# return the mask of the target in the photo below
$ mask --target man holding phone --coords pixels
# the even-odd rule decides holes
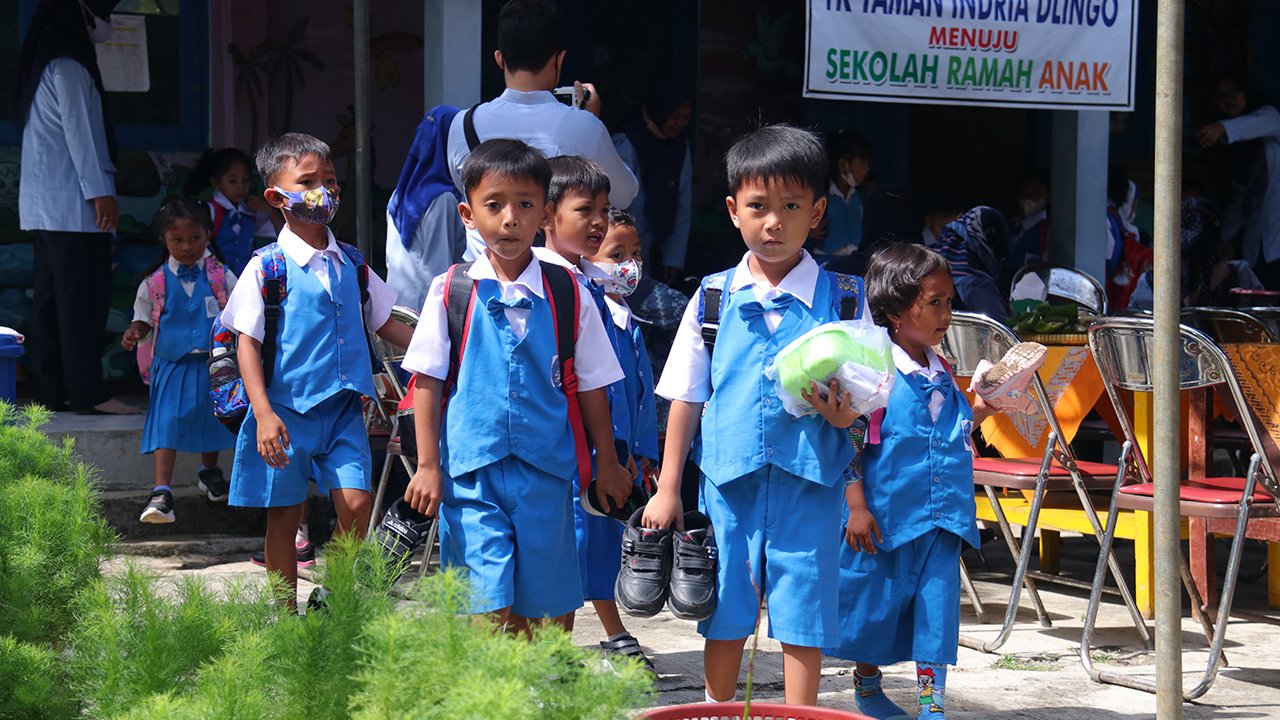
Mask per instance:
[[[500,96],[471,110],[460,112],[450,127],[448,141],[449,166],[455,185],[462,191],[460,168],[470,152],[465,133],[466,115],[470,112],[478,139],[511,138],[523,140],[548,156],[575,155],[595,161],[608,175],[611,188],[609,198],[612,206],[626,208],[639,190],[637,180],[618,155],[605,125],[599,120],[600,98],[592,84],[575,82],[569,106],[560,102],[556,96],[570,89],[557,87],[566,49],[566,19],[554,0],[509,0],[499,13],[495,61],[503,69],[506,89]],[[473,260],[485,248],[478,234],[469,230],[465,260]]]

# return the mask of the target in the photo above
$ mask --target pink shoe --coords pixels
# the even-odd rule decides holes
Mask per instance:
[[[978,395],[994,408],[1001,411],[1028,414],[1034,410],[1036,402],[1034,395],[1030,390],[1032,376],[1044,363],[1047,348],[1037,343],[1023,342],[1011,347],[1001,360],[993,365],[984,360],[980,362],[975,372],[971,386]]]

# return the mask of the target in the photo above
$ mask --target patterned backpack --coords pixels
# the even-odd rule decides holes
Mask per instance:
[[[152,329],[148,336],[138,343],[136,357],[140,376],[145,384],[150,384],[150,373],[154,352],[155,339],[158,333],[159,323],[165,306],[167,289],[167,281],[164,264],[146,278],[147,291],[151,306],[149,321]],[[226,307],[227,300],[226,267],[211,254],[203,260],[205,275],[220,310]]]
[[[231,432],[238,433],[250,406],[240,371],[237,354],[238,335],[225,326],[220,315],[213,323],[211,348],[208,363],[210,382],[210,394],[216,418]],[[261,346],[264,386],[270,387],[273,378],[278,326],[282,303],[287,295],[287,273],[285,256],[277,241],[254,253],[262,258],[264,317],[264,334]],[[339,247],[356,268],[362,308],[368,303],[368,268],[361,253],[353,246],[338,241]],[[370,354],[373,359],[373,351],[370,343]]]

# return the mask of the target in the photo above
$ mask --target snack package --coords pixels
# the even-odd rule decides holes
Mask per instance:
[[[887,331],[882,327],[859,321],[840,321],[825,324],[811,330],[787,345],[765,370],[765,376],[774,382],[777,394],[787,412],[796,418],[817,412],[800,394],[813,382],[817,384],[820,395],[825,398],[828,394],[827,384],[835,378],[843,391],[851,394],[853,411],[861,416],[887,406],[896,375],[891,352],[891,343]]]

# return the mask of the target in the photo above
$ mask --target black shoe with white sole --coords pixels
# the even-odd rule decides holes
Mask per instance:
[[[175,522],[175,517],[172,493],[167,490],[156,490],[150,495],[148,503],[138,520],[143,523],[156,524],[169,524]]]
[[[206,495],[211,502],[226,502],[229,491],[229,482],[225,477],[223,471],[218,467],[198,470],[197,488]]]

